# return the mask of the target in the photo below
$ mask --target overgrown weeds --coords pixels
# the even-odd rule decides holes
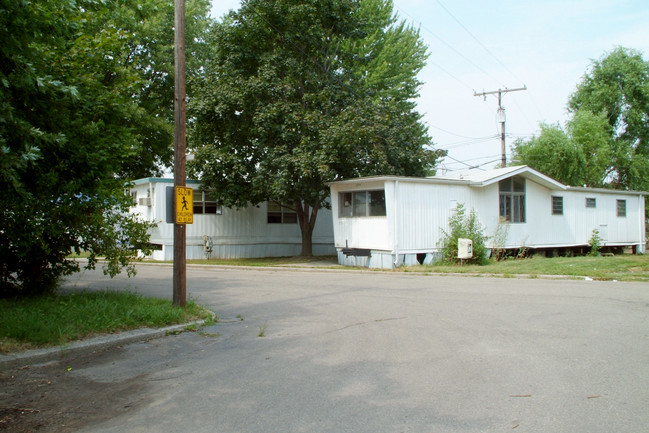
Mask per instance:
[[[458,203],[453,215],[449,219],[449,232],[442,230],[443,236],[441,250],[445,264],[458,262],[459,238],[471,239],[472,243],[472,257],[463,262],[484,265],[488,263],[487,250],[485,245],[487,238],[484,233],[484,228],[479,221],[475,210],[471,209],[467,215],[464,204]]]

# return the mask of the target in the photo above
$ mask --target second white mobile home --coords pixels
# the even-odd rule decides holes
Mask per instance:
[[[467,210],[474,209],[489,238],[487,246],[511,249],[524,247],[547,249],[585,247],[593,235],[593,230],[597,230],[605,246],[633,247],[637,253],[645,253],[645,193],[641,192],[572,187],[564,185],[526,166],[520,166],[475,173],[455,178],[438,176],[426,178],[383,176],[354,179],[330,183],[334,226],[334,239],[340,263],[386,268],[429,260],[441,250],[443,230],[448,231],[448,222],[460,202]]]
[[[222,258],[277,257],[298,255],[301,250],[301,234],[296,214],[274,202],[267,202],[241,209],[234,209],[221,206],[209,193],[201,191],[199,182],[189,180],[186,185],[194,190],[194,223],[187,225],[187,244],[186,253],[188,259],[198,259],[207,257]],[[173,217],[167,214],[172,210],[168,204],[167,196],[169,188],[173,188],[173,180],[160,178],[143,178],[135,181],[130,189],[135,203],[130,212],[139,214],[144,219],[156,224],[149,234],[154,250],[151,258],[158,260],[173,260],[173,222]],[[314,255],[334,255],[331,211],[327,209],[320,209],[312,237]]]

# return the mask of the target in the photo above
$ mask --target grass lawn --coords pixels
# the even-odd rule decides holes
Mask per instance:
[[[475,265],[440,265],[401,267],[389,272],[448,273],[459,273],[503,276],[508,277],[518,276],[537,277],[547,275],[567,276],[577,278],[589,277],[598,280],[641,281],[649,281],[649,254],[643,255],[623,254],[625,255],[593,257],[588,256],[547,258],[540,256],[522,259],[509,259],[501,261],[491,260],[488,265],[483,266]],[[188,260],[190,264],[247,266],[284,266],[308,264],[309,262],[331,262],[331,266],[338,268],[335,256],[306,258],[302,257],[288,257],[266,258],[234,259]],[[368,269],[366,268],[344,267],[344,269]],[[378,272],[385,271],[381,269],[372,269]],[[320,263],[319,266],[326,268],[327,266]]]
[[[649,281],[649,255],[618,255],[610,257],[557,257],[553,258],[537,257],[522,259],[511,259],[500,261],[490,261],[490,264],[484,266],[474,265],[442,265],[418,266],[403,268],[406,272],[410,271],[438,273],[460,273],[483,274],[494,274],[506,276],[513,276],[522,275],[536,277],[543,275],[557,275],[573,277],[588,277],[599,280],[638,281]]]
[[[97,334],[116,333],[130,329],[145,327],[160,327],[203,319],[208,320],[212,319],[212,313],[193,302],[187,302],[185,309],[173,306],[171,301],[162,299],[146,298],[130,292],[102,291],[76,293],[65,295],[51,295],[18,299],[0,299],[0,354],[40,347],[45,347],[64,344],[70,341],[86,338]]]

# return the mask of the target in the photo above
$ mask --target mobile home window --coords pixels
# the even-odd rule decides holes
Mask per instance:
[[[367,191],[343,192],[339,194],[339,217],[355,217],[378,216],[386,216],[385,194],[383,190],[373,190]]]
[[[552,196],[552,215],[563,215],[563,197],[559,196]]]
[[[126,189],[125,192],[125,194],[130,196],[131,200],[132,200],[131,207],[133,207],[137,205],[137,191]]]
[[[369,202],[368,205],[368,216],[386,216],[385,194],[383,190],[379,191],[368,191]]]
[[[617,216],[620,217],[626,217],[626,200],[617,200]]]
[[[211,214],[222,215],[222,206],[218,204],[216,198],[214,194],[208,191],[202,192],[195,189],[193,193],[194,198],[193,205],[193,214]]]
[[[339,215],[342,217],[352,217],[352,193],[350,192],[339,193],[339,202],[340,206]]]
[[[267,208],[267,223],[290,224],[297,223],[297,213],[293,210],[289,209],[286,204],[281,204],[278,202],[273,201],[269,201]]]
[[[585,207],[588,208],[596,208],[596,198],[586,198],[585,201]]]
[[[353,193],[353,197],[352,201],[353,203],[352,212],[352,216],[367,216],[368,199],[367,190],[362,192],[357,192]]]
[[[526,219],[525,210],[525,179],[516,177],[499,181],[499,213],[501,218],[505,221],[516,223],[524,223]]]

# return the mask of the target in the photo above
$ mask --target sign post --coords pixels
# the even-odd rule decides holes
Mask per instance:
[[[174,104],[174,186],[184,188],[186,183],[186,94],[185,49],[185,0],[174,0],[174,7],[175,11],[174,18],[175,29],[174,44],[174,65],[175,81]],[[182,307],[186,305],[186,225],[177,218],[174,225],[174,252],[173,275],[173,304]],[[180,201],[180,207],[183,208],[182,196],[187,200],[187,195],[182,195]],[[178,192],[176,192],[176,210],[178,210]],[[193,207],[186,205],[190,210]]]

